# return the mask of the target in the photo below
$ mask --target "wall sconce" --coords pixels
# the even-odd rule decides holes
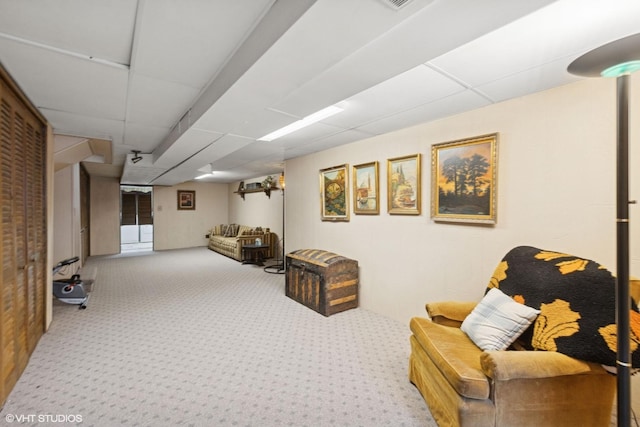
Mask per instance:
[[[279,185],[282,192],[284,195],[285,187],[285,181],[284,172],[282,172],[279,178]]]

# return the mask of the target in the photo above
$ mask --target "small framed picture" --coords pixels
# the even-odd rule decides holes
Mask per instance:
[[[349,221],[350,215],[348,177],[348,164],[337,166],[320,170],[320,175],[321,221]]]
[[[379,214],[379,172],[378,161],[366,163],[353,166],[353,205],[355,214],[364,214],[375,215]]]
[[[389,214],[408,215],[419,215],[421,212],[421,181],[420,154],[412,155],[389,159],[387,160],[387,201]]]
[[[498,133],[432,145],[432,160],[431,217],[436,221],[488,224],[496,224],[497,174],[497,165]]]
[[[178,210],[195,210],[196,204],[195,191],[191,190],[177,190],[177,206]]]

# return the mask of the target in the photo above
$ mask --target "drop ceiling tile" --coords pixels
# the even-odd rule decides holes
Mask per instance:
[[[347,129],[359,127],[367,123],[404,111],[420,106],[465,90],[463,86],[426,66],[421,65],[360,93],[339,104],[345,107],[344,111],[325,120],[324,122],[330,124]]]
[[[223,158],[213,162],[213,166],[216,171],[225,170],[232,168],[240,168],[250,176],[263,176],[269,174],[280,173],[284,166],[284,149],[278,148],[273,148],[270,143],[260,142],[255,142],[245,146]]]
[[[250,142],[242,146],[225,150],[227,151],[217,153],[216,159],[212,163],[212,167],[214,171],[228,170],[234,168],[254,162],[257,158],[262,158],[263,154],[255,154],[261,152],[268,143]],[[269,156],[272,162],[273,160],[273,152],[269,152],[272,154],[264,154],[264,156]]]
[[[157,166],[172,167],[185,161],[160,181],[168,185],[193,177],[193,171],[211,162],[221,169],[237,168],[232,175],[259,176],[275,166],[280,169],[282,160],[433,120],[570,81],[564,68],[570,59],[600,44],[639,30],[640,3],[635,0],[531,0],[527,2],[492,0],[415,1],[396,12],[378,0],[319,0],[293,24],[279,16],[280,25],[292,26],[274,44],[265,42],[259,54],[242,44],[250,29],[266,30],[262,25],[254,26],[275,0],[248,2],[151,0],[105,2],[101,0],[46,0],[38,2],[0,0],[0,57],[4,65],[52,123],[56,132],[113,140],[114,158],[121,159],[135,148],[162,154]],[[254,142],[257,138],[329,104],[347,99],[352,105],[346,112],[271,143]],[[186,123],[174,132],[185,134],[175,143],[166,136],[191,104],[193,125],[188,131]],[[99,69],[100,62],[78,58],[83,54],[120,63],[132,62],[130,71],[124,66]],[[515,19],[526,26],[516,29],[507,23]],[[213,91],[199,92],[212,81]],[[125,113],[130,123],[124,134]],[[207,95],[192,104],[201,92]],[[20,37],[36,42],[20,43]],[[63,111],[78,111],[76,117]],[[244,64],[256,62],[245,71]],[[55,49],[70,51],[65,56]],[[37,47],[40,42],[53,48]]]
[[[331,125],[329,125],[324,122],[319,122],[277,139],[276,141],[284,147],[288,147],[292,146],[305,144],[311,141],[327,137],[340,132],[343,132],[345,129]]]
[[[246,96],[236,96],[232,98],[224,98],[214,105],[197,120],[192,127],[196,129],[234,134],[256,139],[276,130],[291,123],[298,118],[275,111],[263,108],[262,106],[255,106],[250,103],[246,104]],[[237,114],[240,110],[243,114]]]
[[[0,52],[2,52],[2,61],[27,95],[37,107],[77,113],[87,116],[100,117],[110,119],[124,119],[128,71],[124,68],[108,66],[32,46],[25,45],[9,40],[0,38]],[[43,70],[39,73],[33,73],[34,69]]]
[[[164,185],[156,181],[157,178],[163,176],[167,171],[160,168],[149,167],[131,166],[129,160],[126,160],[122,175],[120,182],[121,184],[140,185]]]
[[[148,183],[154,185],[162,185],[171,186],[180,183],[193,180],[197,176],[202,174],[194,169],[180,168],[182,169],[178,169],[166,170],[150,179]]]
[[[262,181],[263,177],[267,175],[271,175],[277,180],[279,176],[283,169],[282,163],[273,163],[271,164],[260,161],[252,161],[239,167],[245,172],[245,179],[252,181]],[[276,194],[280,197],[282,193],[278,191],[277,192],[271,191],[271,198]]]
[[[284,150],[284,149],[277,144],[276,141],[267,142],[263,141],[252,141],[242,146],[242,147],[237,150],[237,154],[247,159],[251,157],[262,158],[267,158],[271,156],[274,156],[280,159]]]
[[[445,98],[393,115],[365,125],[357,129],[371,134],[382,134],[449,116],[485,106],[490,104],[490,101],[471,90],[467,90]]]
[[[522,2],[495,0],[487,0],[483,2],[451,1],[434,2],[413,15],[403,23],[380,33],[361,47],[315,76],[273,107],[279,110],[290,112],[308,114],[340,101],[443,54],[448,51],[466,43],[481,35],[540,8],[554,0],[537,0]]]
[[[224,135],[219,133],[199,130],[192,127],[185,132],[182,136],[180,144],[174,144],[170,146],[163,153],[154,152],[155,160],[156,164],[171,167],[176,165],[185,159],[199,152],[219,140]],[[203,164],[209,163],[205,161]]]
[[[176,183],[191,180],[202,173],[197,170],[209,164],[213,164],[213,170],[217,172],[215,165],[217,160],[225,157],[225,165],[229,154],[236,156],[240,153],[243,147],[254,142],[253,140],[237,136],[229,135],[224,135],[206,146],[196,153],[181,158],[180,162],[166,167],[169,171],[153,183],[159,185],[172,185],[171,182]],[[237,159],[240,164],[245,163],[250,160]],[[188,132],[187,137],[190,138],[195,136]],[[168,163],[163,159],[162,164],[166,165]]]
[[[216,173],[217,179],[216,177],[215,182],[230,183],[236,183],[239,181],[244,181],[249,182],[258,181],[259,178],[268,174],[273,173],[271,174],[279,173],[282,169],[275,171],[272,170],[260,165],[259,163],[252,162],[240,165],[235,165],[233,169],[218,170]]]
[[[569,57],[542,65],[542,66],[526,70],[495,81],[490,82],[484,85],[480,85],[477,89],[494,101],[498,102],[526,95],[570,83],[580,80],[580,78],[569,74],[566,70],[573,57]]]
[[[374,135],[355,129],[342,131],[323,138],[296,145],[290,145],[285,152],[285,158],[290,159],[317,152],[368,138]]]
[[[243,85],[252,98],[265,105],[297,115],[304,116],[314,111],[306,107],[300,109],[296,103],[282,103],[284,94],[293,94],[299,89],[352,54],[370,43],[382,34],[401,24],[419,10],[428,7],[432,0],[426,1],[412,2],[400,10],[395,10],[378,1],[351,0],[347,2],[319,1],[314,4],[308,13],[304,14],[252,68],[242,77]],[[372,69],[363,74],[364,79],[372,73]],[[330,86],[325,88],[325,93],[331,90]],[[271,84],[265,85],[266,80]],[[341,99],[346,96],[338,95]]]
[[[605,3],[597,0],[564,0],[555,2],[536,12],[476,39],[428,62],[475,88],[476,87],[498,79],[536,67],[542,64],[575,54],[618,38],[637,32],[640,13],[640,2],[633,0],[623,0]]]
[[[233,153],[242,153],[243,148],[255,142],[253,139],[246,138],[234,135],[224,135],[213,144],[205,149],[198,157],[203,164],[212,163]]]
[[[321,149],[333,148],[334,147],[369,138],[376,135],[369,133],[365,132],[361,129],[349,129],[312,142],[312,144],[316,145],[319,147],[325,147]]]
[[[148,77],[136,72],[131,78],[127,111],[127,120],[131,122],[149,124],[158,127],[171,127],[177,123],[177,118],[182,117],[197,97],[198,91],[192,87]]]
[[[158,144],[165,138],[169,131],[169,128],[157,127],[141,124],[131,123],[127,123],[125,127],[125,135],[126,143],[134,149],[141,151],[143,153],[151,153]]]
[[[124,138],[124,122],[115,120],[102,119],[77,115],[55,110],[41,109],[40,110],[51,125],[55,134],[59,134],[109,140],[122,145]]]
[[[30,41],[88,56],[122,64],[129,64],[137,6],[138,2],[129,0],[67,0],[43,1],[19,1],[20,7],[14,7],[11,3],[19,3],[14,0],[0,0],[0,28],[2,33],[7,34]]]
[[[192,86],[198,89],[202,88],[223,65],[240,45],[273,0],[255,0],[250,2],[196,1],[153,0],[142,3],[142,17],[138,31],[134,63],[135,71],[161,79]]]

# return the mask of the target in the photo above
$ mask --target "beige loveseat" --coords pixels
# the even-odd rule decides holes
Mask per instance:
[[[272,258],[274,253],[275,238],[268,228],[256,227],[234,224],[221,224],[215,226],[210,230],[208,247],[209,249],[239,261],[244,261],[243,246],[255,244],[256,239],[260,239],[263,245],[268,245],[264,258]]]

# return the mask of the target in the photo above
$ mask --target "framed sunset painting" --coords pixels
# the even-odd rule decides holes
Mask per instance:
[[[436,221],[487,224],[495,225],[497,218],[497,169],[498,133],[432,145],[432,190],[431,217]]]

